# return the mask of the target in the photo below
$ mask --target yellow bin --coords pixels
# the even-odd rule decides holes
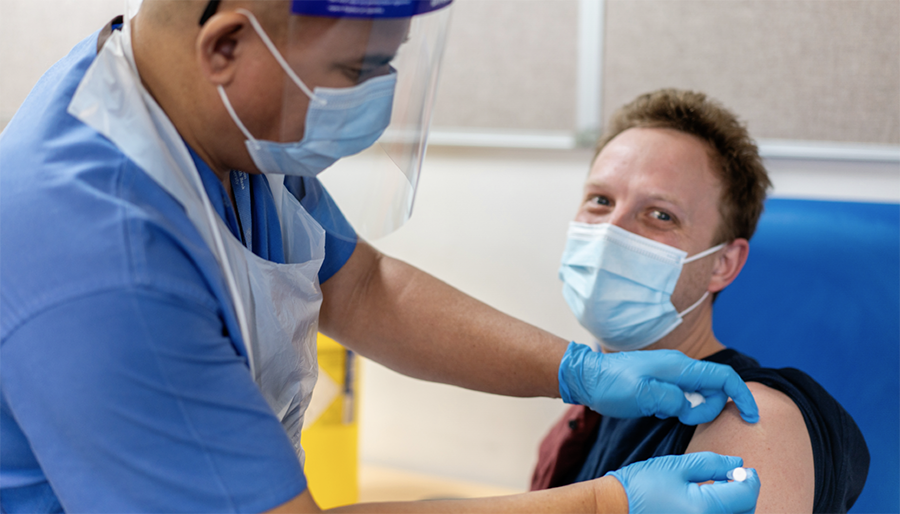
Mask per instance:
[[[320,333],[317,340],[319,371],[319,378],[307,416],[314,415],[316,419],[307,419],[301,435],[301,442],[306,454],[305,472],[311,493],[320,507],[325,509],[354,503],[358,501],[358,373],[358,360],[355,354]]]

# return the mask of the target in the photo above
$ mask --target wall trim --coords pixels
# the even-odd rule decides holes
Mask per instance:
[[[530,131],[496,130],[450,129],[435,128],[431,130],[428,139],[428,144],[432,146],[498,148],[529,148],[538,149],[569,150],[577,148],[575,134],[567,131]]]
[[[577,134],[569,131],[548,131],[482,130],[446,128],[434,128],[429,135],[429,144],[433,146],[498,148],[524,148],[558,150],[571,150],[581,147]],[[759,139],[758,143],[761,157],[768,158],[810,160],[900,163],[900,145],[882,145],[858,143],[809,141],[793,140]]]
[[[761,156],[765,158],[854,161],[900,163],[900,145],[881,145],[858,143],[830,142],[787,140],[761,139],[758,143]]]

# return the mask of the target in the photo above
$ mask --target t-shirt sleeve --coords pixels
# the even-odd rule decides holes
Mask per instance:
[[[101,292],[56,305],[20,326],[3,344],[2,398],[29,443],[48,481],[67,512],[258,512],[274,508],[306,490],[304,473],[289,439],[252,380],[244,359],[235,351],[215,308],[183,296],[135,286]]]
[[[350,257],[355,249],[357,242],[357,234],[320,181],[316,178],[293,176],[287,176],[285,180],[285,186],[298,200],[304,208],[326,230],[325,247],[325,258],[319,273],[319,282],[323,283],[340,270]]]
[[[814,512],[846,512],[852,507],[862,490],[867,477],[870,460],[869,452],[862,433],[848,412],[820,385],[806,373],[792,368],[774,369],[761,368],[740,372],[745,381],[758,382],[785,393],[800,409],[809,432],[813,453],[816,478]]]

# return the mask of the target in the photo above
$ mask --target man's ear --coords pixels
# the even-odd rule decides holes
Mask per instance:
[[[249,34],[253,32],[246,17],[236,12],[222,12],[211,17],[202,27],[197,37],[196,49],[201,71],[205,78],[215,85],[227,85],[232,81],[236,73],[236,62],[242,51]]]
[[[749,243],[747,239],[739,238],[726,245],[718,255],[713,271],[708,288],[708,292],[715,293],[721,291],[735,280],[746,262],[749,251]]]

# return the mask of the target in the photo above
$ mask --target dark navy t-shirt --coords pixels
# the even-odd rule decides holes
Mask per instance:
[[[784,393],[799,407],[809,432],[812,445],[815,470],[815,489],[814,512],[846,512],[853,504],[861,492],[866,479],[869,463],[869,453],[861,432],[851,417],[835,399],[807,374],[792,368],[776,369],[762,368],[755,360],[732,349],[725,349],[703,360],[731,365],[746,382],[757,382]],[[695,427],[681,424],[676,417],[663,420],[653,418],[621,419],[601,416],[595,437],[575,482],[601,477],[610,471],[657,456],[684,454],[694,434]]]

